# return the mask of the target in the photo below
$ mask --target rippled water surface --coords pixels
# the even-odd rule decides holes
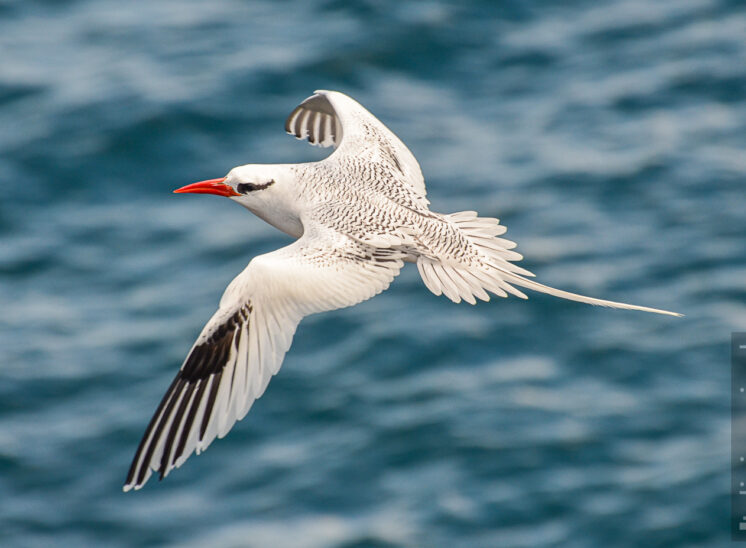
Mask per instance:
[[[746,329],[746,197],[746,8],[737,0],[562,2],[152,2],[0,0],[0,544],[4,546],[623,546],[723,546],[729,539],[729,332]],[[595,308],[542,296],[460,306],[428,293],[411,264],[385,293],[365,304],[304,319],[279,376],[231,434],[167,478],[133,494],[120,491],[127,468],[150,416],[227,284],[253,256],[287,244],[288,238],[225,199],[172,195],[172,188],[222,175],[237,164],[308,161],[325,154],[286,136],[281,125],[292,108],[316,88],[339,89],[357,98],[401,136],[421,162],[434,211],[472,209],[501,218],[540,280],[569,290],[684,312],[683,319]]]

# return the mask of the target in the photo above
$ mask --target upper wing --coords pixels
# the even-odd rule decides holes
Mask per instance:
[[[300,239],[285,248],[254,258],[243,272],[233,280],[224,293],[217,311],[204,328],[154,414],[134,458],[124,487],[125,491],[141,488],[153,471],[159,472],[161,479],[185,461],[193,451],[201,452],[217,437],[224,437],[235,422],[245,416],[254,400],[262,395],[272,375],[277,374],[300,318],[312,313],[349,306],[367,299],[386,289],[403,265],[403,253],[390,249],[375,249],[328,229],[311,224]]]
[[[311,144],[325,147],[332,146],[339,149],[338,153],[359,156],[364,153],[370,155],[371,161],[380,161],[399,171],[415,192],[424,198],[426,194],[425,182],[419,165],[414,156],[400,140],[386,126],[355,100],[339,92],[322,90],[317,90],[314,95],[306,99],[292,111],[285,123],[285,130],[299,139],[307,139]]]

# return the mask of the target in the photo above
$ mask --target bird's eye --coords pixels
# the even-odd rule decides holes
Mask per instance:
[[[275,180],[270,180],[267,182],[262,184],[248,183],[239,183],[236,188],[238,192],[242,194],[246,194],[253,191],[262,190],[274,184]]]

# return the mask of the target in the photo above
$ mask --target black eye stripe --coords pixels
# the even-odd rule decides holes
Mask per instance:
[[[263,184],[243,183],[239,183],[236,188],[239,193],[244,194],[254,191],[258,190],[262,190],[267,188],[276,182],[273,179]]]

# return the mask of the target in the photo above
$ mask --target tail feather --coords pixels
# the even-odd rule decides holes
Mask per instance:
[[[476,268],[443,262],[435,258],[423,255],[418,258],[417,264],[421,277],[430,291],[437,295],[444,295],[456,303],[464,300],[472,304],[476,303],[475,297],[485,301],[490,300],[487,291],[501,297],[506,297],[510,294],[523,299],[527,299],[526,295],[514,286],[517,286],[561,298],[588,304],[613,308],[642,311],[673,316],[682,316],[681,314],[665,310],[594,298],[550,287],[527,278],[535,275],[509,261],[521,260],[522,255],[509,250],[515,247],[515,242],[495,237],[504,233],[506,228],[499,224],[499,219],[478,217],[474,211],[464,211],[445,216],[447,220],[457,227],[477,249],[484,268]]]
[[[661,309],[630,304],[594,298],[550,287],[532,280],[528,280],[518,276],[508,275],[510,282],[517,285],[539,292],[565,299],[593,305],[620,309],[635,310],[679,317],[683,316],[682,314]]]

